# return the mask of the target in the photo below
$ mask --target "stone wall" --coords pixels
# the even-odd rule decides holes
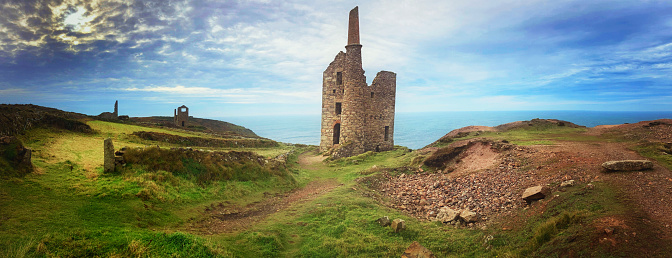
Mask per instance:
[[[187,127],[188,125],[188,120],[189,114],[188,116],[189,108],[184,105],[183,105],[175,109],[174,118],[175,125],[181,127]]]
[[[396,73],[385,71],[379,72],[370,87],[367,85],[362,64],[361,51],[362,47],[359,43],[359,32],[358,7],[350,11],[348,41],[345,53],[339,52],[323,74],[322,111],[322,123],[320,147],[321,152],[329,152],[336,158],[351,156],[363,153],[367,151],[380,151],[391,150],[394,145],[394,116],[396,92]]]

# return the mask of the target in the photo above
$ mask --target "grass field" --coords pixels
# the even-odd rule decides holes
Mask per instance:
[[[187,177],[162,170],[150,171],[139,165],[116,173],[102,174],[103,138],[114,138],[115,147],[157,145],[163,148],[176,147],[169,144],[142,140],[129,135],[135,131],[154,131],[185,136],[209,137],[205,134],[150,128],[91,120],[88,124],[97,131],[94,135],[41,129],[32,130],[20,139],[35,152],[33,159],[37,171],[22,178],[3,178],[0,182],[0,256],[5,257],[337,257],[398,257],[413,241],[417,241],[440,257],[515,257],[568,255],[597,256],[609,250],[590,248],[593,236],[581,230],[598,218],[623,215],[629,208],[628,204],[618,201],[620,194],[614,186],[604,183],[596,184],[595,191],[585,192],[582,185],[561,193],[544,205],[516,211],[508,222],[484,228],[457,228],[430,221],[420,221],[385,206],[369,196],[376,193],[356,181],[374,165],[381,168],[393,168],[409,165],[417,155],[400,146],[389,152],[369,153],[336,161],[316,164],[309,169],[298,166],[297,156],[307,151],[317,154],[314,147],[299,147],[283,145],[274,148],[244,149],[268,157],[290,152],[286,177],[267,177],[260,180],[222,180],[201,184]],[[300,202],[274,213],[240,232],[209,235],[201,235],[190,229],[192,221],[202,219],[204,208],[225,201],[233,205],[243,206],[263,200],[268,194],[285,193],[316,180],[336,180],[339,186],[306,202]],[[478,136],[510,141],[519,144],[550,144],[579,133],[584,129],[516,131],[504,133],[484,133]],[[408,229],[396,234],[388,227],[380,227],[375,221],[382,216],[405,219]],[[516,225],[512,230],[502,230],[504,225]],[[209,149],[217,151],[227,151],[232,149]]]

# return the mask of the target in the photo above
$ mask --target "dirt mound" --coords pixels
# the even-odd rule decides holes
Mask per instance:
[[[186,137],[164,133],[141,131],[131,134],[140,137],[138,138],[154,141],[165,142],[184,146],[203,147],[213,147],[236,148],[258,148],[277,147],[278,143],[274,141],[265,139],[244,139],[240,138],[228,139],[218,139],[195,137]]]
[[[478,140],[474,141],[465,141],[456,143],[449,146],[437,149],[428,157],[422,163],[431,168],[448,172],[458,169],[475,170],[485,169],[493,164],[499,152],[510,149],[513,145],[507,143],[484,140]]]
[[[56,128],[79,132],[90,133],[94,131],[86,124],[80,121],[88,119],[86,115],[75,113],[62,111],[57,109],[44,107],[35,105],[16,105],[0,104],[0,131],[0,135],[14,135],[21,134],[27,130],[40,127],[49,128]]]

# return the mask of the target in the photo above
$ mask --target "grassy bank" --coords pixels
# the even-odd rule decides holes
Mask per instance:
[[[283,145],[266,148],[231,148],[211,147],[196,151],[170,151],[184,146],[168,142],[146,140],[133,135],[137,130],[181,136],[220,139],[203,133],[145,127],[96,121],[89,121],[94,133],[77,133],[66,131],[34,129],[19,138],[34,151],[33,161],[36,171],[24,177],[8,177],[0,179],[0,256],[15,257],[348,257],[398,257],[412,242],[417,241],[440,257],[527,257],[570,256],[624,256],[645,250],[647,241],[656,243],[655,232],[647,232],[647,225],[639,223],[646,215],[635,207],[618,186],[605,182],[584,183],[553,192],[549,198],[475,227],[453,226],[431,221],[417,219],[385,205],[385,197],[361,182],[384,171],[399,173],[416,173],[422,155],[402,147],[383,153],[368,153],[335,161],[299,165],[299,154],[307,152],[306,156],[317,155],[316,148]],[[331,188],[280,209],[238,231],[208,234],[194,229],[195,223],[209,219],[209,207],[226,204],[231,207],[246,207],[273,196],[286,196],[293,191],[310,186],[309,182],[330,182]],[[451,141],[475,138],[502,140],[521,145],[550,144],[567,140],[606,142],[614,139],[585,135],[582,128],[539,128],[501,132],[469,133]],[[103,138],[113,138],[116,147],[145,147],[130,152],[129,164],[115,173],[102,174]],[[382,227],[375,221],[382,216],[404,219],[407,223],[406,231],[395,233],[388,227]],[[265,166],[274,156],[289,153],[283,167],[275,170]],[[614,236],[605,236],[604,229],[620,222],[636,226],[624,228]],[[209,152],[252,152],[239,157]],[[631,243],[614,246],[602,243],[609,239]],[[642,153],[661,146],[643,146]],[[238,165],[223,160],[235,157]],[[633,232],[640,232],[635,239]]]

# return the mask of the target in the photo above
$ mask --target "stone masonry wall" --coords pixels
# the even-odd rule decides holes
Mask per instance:
[[[332,157],[338,158],[356,155],[369,151],[380,151],[391,150],[394,145],[394,116],[396,92],[396,73],[385,71],[379,72],[369,87],[362,67],[361,50],[363,46],[359,44],[358,13],[358,8],[356,7],[350,12],[349,25],[348,44],[346,48],[346,53],[340,52],[323,73],[322,112],[322,123],[320,149],[323,152],[331,152]],[[333,143],[336,136],[339,140],[337,144]],[[340,102],[340,115],[337,111],[338,106]],[[340,133],[335,129],[340,127]]]
[[[187,127],[188,125],[188,120],[189,114],[188,116],[189,108],[184,105],[182,105],[175,110],[175,119],[174,117],[175,125],[178,126],[183,127]]]

